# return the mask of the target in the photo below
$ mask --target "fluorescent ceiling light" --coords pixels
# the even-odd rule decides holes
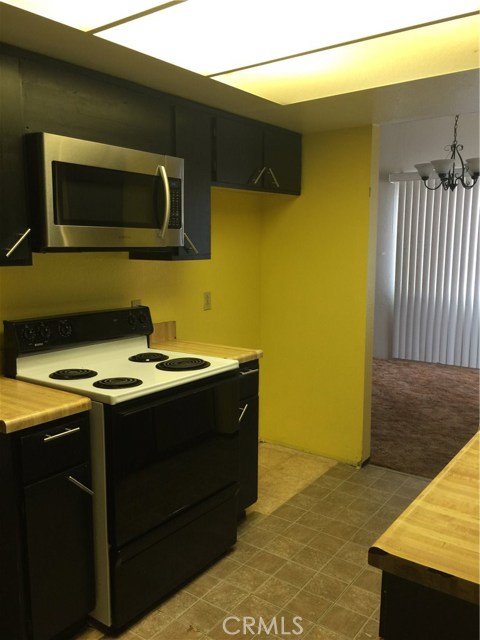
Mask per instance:
[[[478,0],[457,0],[452,4],[451,0],[438,0],[432,3],[406,0],[394,8],[388,2],[348,0],[320,3],[316,0],[243,0],[239,3],[225,0],[190,0],[167,10],[145,16],[99,32],[98,36],[180,67],[205,75],[212,75],[336,45],[371,36],[445,19],[451,16],[478,11]]]
[[[129,16],[137,15],[153,8],[158,8],[162,5],[169,4],[170,0],[116,0],[112,1],[92,0],[8,0],[7,4],[81,30],[86,31],[92,30],[102,26],[108,25]]]
[[[480,22],[478,16],[474,16],[359,42],[268,64],[255,66],[235,72],[212,76],[218,81],[280,104],[289,104],[404,82],[477,68],[479,60],[478,53],[478,35],[480,31]]]
[[[470,69],[478,67],[478,0],[437,0],[433,3],[405,0],[396,6],[376,0],[329,2],[314,0],[166,0],[126,0],[70,2],[66,0],[13,0],[9,4],[94,34],[101,38],[281,104],[287,104]]]

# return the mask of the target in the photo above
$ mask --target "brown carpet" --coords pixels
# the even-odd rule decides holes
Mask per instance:
[[[373,366],[371,444],[370,463],[408,473],[433,478],[479,429],[479,370],[454,366],[398,360],[386,360],[374,359]]]

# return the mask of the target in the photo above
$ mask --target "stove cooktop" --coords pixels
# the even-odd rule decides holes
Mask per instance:
[[[174,387],[210,376],[237,369],[239,362],[230,359],[196,355],[149,348],[146,337],[138,336],[131,338],[127,338],[40,353],[22,355],[17,358],[17,379],[37,383],[87,396],[105,404],[115,404]],[[142,354],[140,361],[132,360],[132,356]]]

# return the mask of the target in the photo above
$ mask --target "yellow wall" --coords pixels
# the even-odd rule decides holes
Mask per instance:
[[[182,338],[256,347],[260,342],[259,298],[260,238],[259,194],[228,190],[212,189],[212,259],[208,261],[171,262],[133,261],[124,253],[34,254],[34,265],[29,267],[8,267],[0,269],[0,320],[41,316],[52,314],[129,306],[132,299],[139,299],[151,308],[154,321],[177,320],[177,336]],[[203,311],[203,291],[212,291],[212,311]]]
[[[154,322],[176,319],[178,338],[262,348],[260,418],[261,438],[355,464],[368,457],[368,444],[364,432],[364,421],[368,431],[369,355],[367,291],[371,130],[364,128],[304,136],[302,196],[298,197],[262,194],[222,189],[212,189],[212,260],[174,263],[128,260],[127,254],[102,253],[34,255],[33,267],[0,268],[0,320],[130,305],[130,300],[139,298],[151,308]],[[202,311],[203,291],[212,291],[212,311]]]
[[[264,439],[356,464],[369,455],[363,445],[363,436],[367,311],[367,267],[369,248],[369,211],[370,161],[372,134],[370,127],[305,136],[304,140],[302,194],[299,198],[270,198],[264,202],[262,237],[261,315],[262,319],[261,344],[264,351],[262,382],[261,433]]]

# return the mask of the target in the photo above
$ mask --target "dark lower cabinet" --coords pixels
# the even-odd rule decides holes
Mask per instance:
[[[379,636],[384,640],[479,640],[480,629],[479,624],[479,604],[467,601],[394,575],[384,571],[382,575],[382,587]]]
[[[258,428],[259,406],[258,390],[259,378],[259,360],[240,365],[240,410],[239,438],[240,458],[239,479],[238,516],[243,517],[246,508],[255,503],[258,497],[258,453],[259,433]]]
[[[0,436],[0,460],[2,468],[0,491],[0,504],[3,522],[0,531],[0,565],[2,569],[2,585],[0,593],[0,638],[11,640],[49,640],[66,637],[83,624],[95,603],[93,556],[92,507],[89,459],[89,423],[86,413],[53,422],[38,428]]]

